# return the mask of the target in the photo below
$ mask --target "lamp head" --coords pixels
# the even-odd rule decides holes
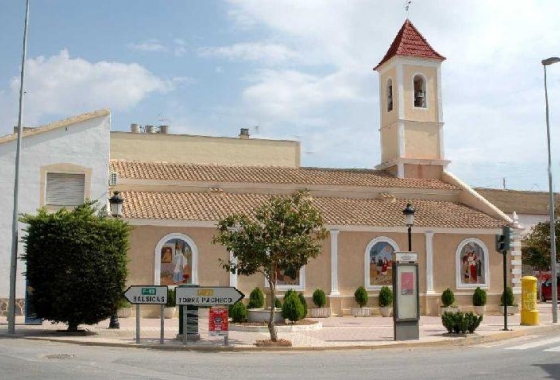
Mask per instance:
[[[114,217],[121,217],[122,215],[122,208],[124,200],[120,195],[120,191],[114,191],[113,197],[109,198],[109,199],[111,214]]]
[[[543,66],[552,65],[552,64],[560,62],[560,58],[558,57],[549,57],[551,58],[544,59],[541,61]]]
[[[414,225],[414,216],[415,210],[410,203],[408,203],[403,211],[403,214],[405,218],[405,225],[409,227]]]

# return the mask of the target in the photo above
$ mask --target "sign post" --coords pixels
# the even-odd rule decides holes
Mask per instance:
[[[167,300],[167,286],[141,285],[132,285],[125,291],[124,295],[130,303],[136,305],[136,343],[140,343],[140,304],[148,304],[155,305],[159,304],[161,308],[160,313],[161,322],[160,325],[160,343],[164,344],[164,314],[163,310]]]
[[[419,340],[419,320],[420,316],[419,299],[419,285],[418,270],[417,253],[413,252],[395,252],[393,255],[393,281],[394,301],[393,305],[394,333],[394,340],[398,341],[403,340]]]
[[[232,305],[243,299],[244,294],[234,287],[176,287],[176,304],[182,307],[186,305],[203,306],[225,306]],[[183,313],[182,326],[183,324],[183,342],[185,346],[187,343],[187,328],[188,324],[186,313]],[[225,345],[227,345],[227,335],[225,341]],[[212,320],[211,315],[209,320]],[[227,308],[226,310],[226,317],[227,315]]]

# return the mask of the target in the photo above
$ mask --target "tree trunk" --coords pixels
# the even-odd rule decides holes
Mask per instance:
[[[270,310],[270,315],[268,325],[270,336],[272,342],[278,342],[277,331],[275,325],[274,315],[275,313],[275,305],[276,291],[275,287],[276,281],[276,273],[277,272],[273,271],[269,280],[271,301]]]
[[[70,321],[69,320],[67,331],[70,332],[77,332],[78,330],[78,324],[76,322]]]

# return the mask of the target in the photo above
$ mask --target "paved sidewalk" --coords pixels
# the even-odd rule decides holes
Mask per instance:
[[[420,320],[420,340],[395,342],[393,336],[393,318],[371,317],[356,318],[352,317],[337,317],[314,319],[323,325],[320,329],[301,331],[285,331],[280,326],[278,334],[280,339],[291,340],[293,347],[288,349],[314,350],[359,348],[408,347],[420,345],[464,345],[510,338],[546,331],[560,331],[560,324],[552,324],[551,303],[539,304],[540,322],[538,326],[520,326],[520,315],[508,316],[508,331],[503,331],[504,319],[502,315],[486,315],[475,333],[464,336],[450,336],[442,325],[440,317],[422,316]],[[67,335],[56,330],[66,330],[66,325],[47,322],[37,326],[23,325],[23,318],[18,317],[16,321],[16,336],[9,335],[5,316],[0,321],[0,338],[13,338],[40,339],[79,344],[127,347],[144,347],[165,349],[234,350],[249,350],[262,349],[255,346],[255,341],[269,338],[269,332],[229,331],[229,347],[223,347],[223,337],[210,336],[208,332],[208,317],[200,317],[199,322],[200,341],[194,342],[189,341],[185,347],[182,340],[177,340],[179,318],[165,319],[164,344],[160,344],[160,319],[142,318],[140,322],[140,344],[136,343],[136,317],[120,318],[120,330],[108,329],[109,320],[90,326],[79,326],[87,332],[85,334]]]

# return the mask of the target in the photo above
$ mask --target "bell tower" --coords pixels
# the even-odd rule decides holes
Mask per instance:
[[[450,161],[444,160],[443,135],[443,126],[440,65],[445,58],[434,50],[407,18],[384,57],[374,69],[379,75],[381,162],[376,168],[388,170],[399,178],[440,178],[443,170]]]

